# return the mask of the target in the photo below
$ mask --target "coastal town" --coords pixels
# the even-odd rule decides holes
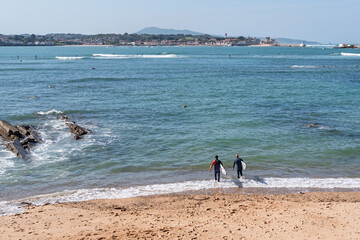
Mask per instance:
[[[277,42],[269,37],[262,41],[258,38],[254,37],[228,37],[226,33],[224,37],[216,37],[208,35],[200,35],[196,36],[192,35],[186,35],[182,34],[172,35],[132,34],[125,33],[123,34],[103,34],[93,35],[71,34],[57,34],[37,35],[33,34],[11,35],[0,35],[0,46],[53,46],[76,45],[102,45],[125,46],[245,46],[265,44],[272,45],[277,45]]]
[[[56,34],[37,35],[33,34],[7,35],[0,34],[0,46],[95,46],[143,46],[147,47],[162,46],[207,46],[222,47],[245,46],[266,46],[289,47],[303,47],[307,46],[304,42],[299,44],[286,44],[277,42],[276,39],[270,37],[266,37],[261,40],[260,38],[247,36],[231,37],[224,33],[224,37],[207,35],[175,34],[130,34],[126,33],[122,34],[100,34],[94,35],[72,34],[66,34],[58,33]],[[360,45],[347,44],[341,43],[333,48],[360,48]]]
[[[266,37],[261,40],[260,38],[247,36],[231,37],[224,33],[224,37],[207,35],[175,34],[130,34],[126,33],[122,34],[105,34],[89,35],[64,33],[58,33],[56,34],[37,35],[33,34],[7,35],[0,34],[0,46],[84,46],[146,46],[150,47],[159,46],[208,46],[221,47],[244,46],[267,46],[290,47],[303,47],[307,46],[304,42],[300,44],[286,44],[277,42],[276,39],[270,37]],[[360,48],[360,45],[347,44],[341,43],[333,48]]]

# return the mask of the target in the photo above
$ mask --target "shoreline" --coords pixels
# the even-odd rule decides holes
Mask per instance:
[[[85,188],[61,188],[56,190],[41,192],[32,191],[27,194],[9,196],[0,199],[0,217],[3,216],[24,213],[26,205],[30,204],[38,206],[43,206],[48,204],[61,203],[82,202],[103,199],[125,199],[139,197],[154,196],[168,194],[212,194],[216,193],[227,194],[248,194],[252,195],[257,194],[269,195],[326,192],[360,192],[360,178],[327,178],[323,179],[317,178],[267,178],[253,177],[240,181],[236,178],[225,178],[219,183],[211,179],[164,182],[154,182],[145,184],[125,186],[116,186]]]
[[[209,45],[156,45],[152,46],[146,45],[115,45],[98,45],[94,44],[92,45],[88,44],[90,45],[4,45],[0,46],[1,47],[105,47],[109,48],[122,47],[144,47],[148,48],[155,47],[288,47],[305,48],[299,44],[281,44],[273,45],[269,44],[247,45],[241,46]],[[360,45],[354,45],[354,47],[353,48],[345,47],[339,48],[334,46],[332,49],[359,49]],[[320,48],[323,45],[319,45]]]
[[[41,206],[27,205],[25,213],[0,217],[2,222],[2,227],[0,231],[0,238],[9,239],[21,238],[52,239],[163,239],[288,239],[360,239],[360,233],[360,192],[322,192],[279,194],[273,194],[215,193],[188,192],[173,194],[138,197],[123,199],[109,199],[51,204]]]

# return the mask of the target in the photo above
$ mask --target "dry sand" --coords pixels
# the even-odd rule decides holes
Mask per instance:
[[[67,203],[41,206],[28,206],[25,213],[9,216],[0,217],[0,239],[348,239],[360,239],[360,192],[332,192],[330,193],[315,193],[270,195],[229,193],[201,194],[185,194],[143,197],[113,200],[96,200],[84,202]]]

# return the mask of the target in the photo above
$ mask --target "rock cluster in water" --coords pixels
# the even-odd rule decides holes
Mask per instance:
[[[77,125],[75,121],[69,121],[69,117],[63,114],[62,114],[56,118],[59,119],[65,120],[66,127],[67,126],[68,126],[70,130],[70,132],[74,134],[74,139],[77,140],[82,138],[83,136],[84,135],[89,134],[92,132],[89,130],[84,128]]]
[[[8,142],[6,146],[9,150],[16,154],[19,158],[26,159],[28,155],[31,148],[37,143],[41,142],[38,132],[37,133],[36,128],[30,125],[22,125],[14,126],[4,120],[0,120],[0,135],[4,140]]]
[[[8,122],[0,119],[0,135],[4,141],[8,142],[6,145],[7,148],[14,153],[20,158],[27,159],[31,149],[35,146],[36,143],[41,143],[42,141],[36,128],[36,127],[29,125],[21,125],[13,126]],[[80,126],[76,124],[76,122],[68,120],[68,116],[63,114],[57,118],[60,119],[65,120],[65,124],[70,128],[70,132],[74,134],[74,139],[77,140],[82,138],[86,134],[90,134],[91,131]]]

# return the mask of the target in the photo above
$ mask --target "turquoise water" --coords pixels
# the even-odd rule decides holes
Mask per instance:
[[[6,149],[4,142],[0,141],[0,201],[71,190],[101,188],[123,188],[139,186],[209,180],[213,176],[206,171],[216,153],[230,171],[236,152],[248,163],[248,179],[283,179],[284,183],[294,178],[324,179],[350,179],[357,188],[360,168],[360,56],[341,56],[340,52],[360,52],[360,50],[318,48],[196,47],[112,47],[0,47],[0,118],[14,124],[32,124],[38,127],[45,142],[33,150],[30,162],[18,159]],[[56,119],[57,113],[64,113],[94,133],[76,142],[62,122]],[[310,128],[305,125],[318,122],[320,127]],[[59,59],[55,57],[78,57],[75,59]]]

